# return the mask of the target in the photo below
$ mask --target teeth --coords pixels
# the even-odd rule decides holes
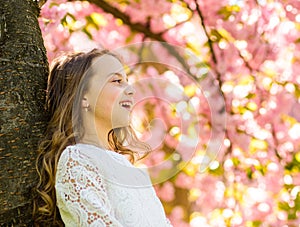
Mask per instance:
[[[131,102],[123,102],[121,103],[122,107],[130,107],[131,106]]]

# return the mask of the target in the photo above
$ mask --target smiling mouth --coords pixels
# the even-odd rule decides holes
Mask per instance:
[[[124,101],[120,102],[120,105],[124,108],[128,110],[131,110],[133,103],[130,101]]]

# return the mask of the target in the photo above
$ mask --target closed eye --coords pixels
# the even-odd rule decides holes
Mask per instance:
[[[112,84],[113,83],[122,84],[124,83],[125,85],[128,81],[128,80],[127,76],[124,76],[120,73],[114,73],[111,75],[113,75],[111,79]]]
[[[122,79],[114,79],[116,80],[112,80],[112,82],[117,83],[119,83],[119,85],[122,81]]]

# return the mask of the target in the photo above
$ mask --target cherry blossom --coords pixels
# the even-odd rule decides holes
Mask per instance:
[[[71,51],[88,50],[96,47],[117,50],[125,46],[131,47],[121,54],[130,69],[129,80],[137,87],[136,97],[138,101],[133,116],[133,125],[140,139],[150,143],[154,150],[139,166],[148,166],[155,183],[155,188],[173,225],[177,227],[214,226],[299,226],[300,222],[299,216],[300,182],[300,110],[300,72],[299,17],[300,5],[298,0],[277,1],[201,0],[157,1],[148,0],[138,1],[105,1],[119,14],[110,13],[100,7],[85,1],[48,0],[41,10],[39,21],[43,36],[49,62],[63,51]],[[137,43],[153,41],[153,39],[170,43],[186,63],[185,70],[178,58],[162,45],[155,43],[148,49]],[[117,17],[121,14],[128,18],[128,22]],[[146,62],[148,57],[154,61]],[[164,99],[148,98],[152,96]],[[165,83],[152,82],[161,80]]]

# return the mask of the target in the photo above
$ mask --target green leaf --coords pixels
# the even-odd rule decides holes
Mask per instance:
[[[230,16],[235,14],[239,12],[240,11],[240,7],[237,5],[228,5],[223,7],[218,11],[219,16],[220,15],[222,15],[224,20],[228,20]]]
[[[92,34],[88,31],[86,27],[81,30],[91,39],[93,39]]]
[[[282,210],[286,211],[290,210],[290,208],[287,202],[282,202],[282,201],[278,203],[278,208]]]
[[[66,15],[61,19],[61,24],[65,27],[69,26],[68,25],[68,23],[67,18],[70,17],[73,21],[77,21],[76,20],[75,16],[69,13],[64,14]]]
[[[89,26],[91,26],[98,30],[99,30],[99,27],[95,22],[91,16],[86,16],[86,19],[87,23],[86,27]]]
[[[223,38],[221,34],[215,29],[213,29],[210,34],[210,39],[214,42],[219,42],[221,38]]]

